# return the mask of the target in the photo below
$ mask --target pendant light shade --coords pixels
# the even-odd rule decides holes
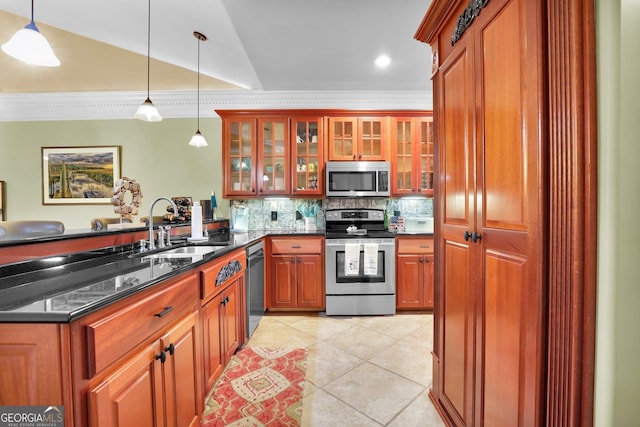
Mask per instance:
[[[134,118],[144,121],[151,122],[158,122],[162,120],[162,118],[157,109],[148,97],[139,107],[134,116]]]
[[[199,129],[198,129],[194,135],[192,137],[189,143],[189,145],[197,147],[203,147],[208,146],[208,144],[205,139],[202,135]]]
[[[150,99],[150,27],[151,17],[150,19],[151,0],[148,1],[148,33],[147,56],[147,97],[143,103],[139,107],[134,116],[136,119],[149,122],[158,122],[162,120],[162,117]]]
[[[206,41],[207,37],[203,34],[196,31],[193,34],[198,41],[198,52],[197,56],[198,60],[197,64],[197,131],[190,140],[189,145],[197,147],[203,147],[208,146],[206,139],[202,135],[199,128],[199,91],[200,69],[200,41]]]
[[[39,31],[34,22],[34,6],[32,0],[31,15],[31,22],[14,34],[9,41],[2,45],[1,49],[7,54],[30,65],[50,67],[56,67],[60,65],[60,61],[56,56],[47,40]]]

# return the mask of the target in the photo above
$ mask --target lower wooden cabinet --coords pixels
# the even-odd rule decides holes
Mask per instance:
[[[203,268],[201,274],[201,284],[203,339],[203,359],[205,394],[211,388],[232,356],[243,342],[244,336],[245,300],[244,292],[246,264],[245,250],[240,250],[212,262]]]
[[[434,272],[433,237],[397,236],[396,241],[397,252],[396,259],[396,293],[398,310],[414,310],[433,309],[434,299]]]
[[[0,405],[31,406],[65,406],[65,427],[78,426],[157,426],[178,427],[199,425],[203,410],[205,393],[209,390],[245,337],[245,291],[246,250],[240,248],[186,272],[168,279],[68,323],[0,323]]]
[[[64,406],[67,417],[71,418],[73,410],[70,386],[70,377],[71,373],[67,363],[69,356],[69,336],[68,325],[60,324],[6,323],[0,325],[0,406]]]
[[[89,426],[198,426],[201,415],[201,401],[198,336],[198,313],[195,311],[185,316],[161,336],[123,362],[118,368],[97,384],[91,387],[87,393]]]
[[[271,238],[270,245],[270,255],[268,261],[268,281],[267,285],[268,293],[268,309],[304,309],[321,311],[325,309],[324,264],[324,239],[320,237],[306,237],[296,236]]]
[[[222,292],[207,302],[203,307],[203,337],[205,384],[207,391],[211,388],[232,356],[240,345],[242,333],[239,325],[241,309],[240,287],[244,280],[237,279]]]

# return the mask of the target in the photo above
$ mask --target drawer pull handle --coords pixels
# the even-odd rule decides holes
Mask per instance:
[[[160,363],[165,363],[166,359],[166,353],[163,351],[162,351],[154,357],[157,361],[158,359],[162,362]]]
[[[165,348],[165,351],[168,351],[170,355],[173,355],[175,351],[175,347],[173,343],[169,343],[171,344]]]
[[[421,245],[418,247],[423,248],[430,248],[430,246],[428,245]]]
[[[164,310],[159,313],[157,313],[153,316],[160,318],[164,317],[167,314],[173,310],[173,306],[169,306],[164,309]]]
[[[299,245],[292,245],[291,248],[294,249],[299,249],[302,247]]]

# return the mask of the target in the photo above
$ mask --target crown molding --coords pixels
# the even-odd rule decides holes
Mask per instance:
[[[270,92],[246,91],[200,91],[200,117],[217,117],[215,109],[328,109],[381,110],[432,110],[432,93],[428,91],[351,91],[311,92],[289,91]],[[146,97],[146,92],[77,92],[65,93],[0,94],[0,121],[50,121],[73,120],[107,120],[132,118],[139,105]],[[164,118],[192,118],[197,116],[197,91],[173,91],[171,92],[151,92],[150,97]]]

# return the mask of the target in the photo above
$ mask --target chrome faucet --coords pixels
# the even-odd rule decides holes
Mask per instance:
[[[149,213],[149,250],[153,250],[156,248],[153,227],[153,209],[155,205],[158,201],[163,200],[170,202],[173,208],[173,212],[176,217],[178,213],[177,207],[174,201],[166,197],[160,197],[155,199],[151,205]]]

